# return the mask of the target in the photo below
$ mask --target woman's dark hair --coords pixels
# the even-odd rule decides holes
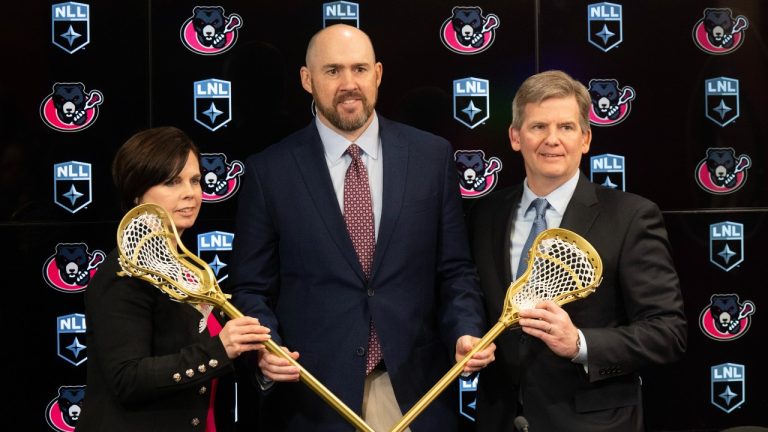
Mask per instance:
[[[137,205],[137,198],[141,197],[147,190],[156,185],[161,184],[177,176],[183,170],[191,150],[200,159],[198,147],[194,143],[183,131],[174,127],[156,127],[139,132],[129,138],[118,150],[112,164],[112,175],[117,191],[120,204],[124,212]]]

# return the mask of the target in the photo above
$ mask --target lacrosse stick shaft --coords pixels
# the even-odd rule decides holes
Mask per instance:
[[[352,410],[297,362],[276,343],[271,338],[264,343],[265,347],[269,352],[286,360],[292,365],[298,368],[300,372],[300,379],[309,387],[322,398],[352,425],[356,427],[358,431],[369,432],[375,432],[369,425]],[[221,309],[231,318],[237,318],[245,316],[228,301],[220,305]]]
[[[405,430],[419,414],[447,388],[461,373],[464,367],[475,354],[484,349],[489,345],[509,326],[519,321],[519,317],[509,322],[498,321],[463,359],[455,364],[400,420],[393,428],[390,432],[401,432]]]

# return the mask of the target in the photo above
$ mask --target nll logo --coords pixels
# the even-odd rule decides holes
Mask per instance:
[[[57,317],[57,352],[59,357],[76,366],[78,366],[87,360],[87,355],[85,354],[86,346],[82,344],[85,340],[86,325],[85,315],[76,313],[68,315]]]
[[[82,209],[92,202],[92,185],[91,164],[82,162],[71,161],[54,165],[54,202],[60,206],[73,214]]]
[[[603,154],[590,157],[590,180],[605,187],[623,190],[625,190],[625,156],[609,154]]]
[[[89,5],[83,3],[67,2],[52,5],[52,43],[66,52],[72,54],[86,46],[90,41],[90,36]]]
[[[470,77],[453,81],[453,109],[454,118],[471,129],[473,129],[489,118],[490,114],[489,103],[489,80]]]
[[[323,3],[323,28],[335,24],[347,24],[359,28],[359,20],[360,16],[359,5],[356,3],[345,1],[336,1],[336,2]]]
[[[194,82],[194,101],[195,121],[212,131],[215,131],[231,121],[231,82],[217,79],[209,79],[207,80]]]
[[[730,271],[744,260],[744,243],[743,224],[726,221],[710,225],[710,261],[725,271]]]
[[[604,2],[600,3],[591,4],[587,6],[588,30],[588,41],[593,45],[605,52],[617,47],[623,40],[622,9],[622,5]]]

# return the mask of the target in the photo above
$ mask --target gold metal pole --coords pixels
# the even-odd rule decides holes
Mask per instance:
[[[269,352],[286,360],[292,365],[298,368],[300,372],[300,379],[310,388],[322,398],[350,423],[356,427],[358,431],[369,432],[376,432],[361,418],[328,389],[287,353],[276,343],[271,338],[264,343],[265,347]],[[227,301],[221,305],[221,309],[231,318],[238,318],[245,315]]]
[[[473,355],[489,346],[507,326],[517,322],[519,317],[508,324],[498,321],[489,331],[465,357],[461,361],[457,363],[422,397],[403,417],[393,428],[390,432],[403,432],[419,414],[451,383],[455,381],[462,371],[467,362],[471,359]]]
[[[146,203],[137,206],[127,212],[122,219],[117,230],[117,241],[122,271],[117,273],[122,276],[134,276],[146,281],[164,292],[173,299],[194,305],[201,303],[212,304],[218,307],[231,318],[239,318],[245,315],[229,302],[219,286],[211,268],[208,264],[184,247],[171,217],[160,205]],[[284,359],[299,369],[300,379],[349,422],[362,432],[376,432],[353,411],[271,339],[264,342],[265,348],[271,353]],[[180,274],[169,274],[169,269],[138,264],[138,256],[145,252],[147,248],[150,254],[158,255],[164,260],[177,261],[183,268]],[[141,235],[131,251],[127,253],[124,242],[124,235],[127,230],[135,236]],[[165,242],[153,249],[149,240],[158,237],[163,237]],[[180,277],[187,282],[198,282],[195,290],[180,281]],[[142,218],[146,218],[135,227],[133,223]]]

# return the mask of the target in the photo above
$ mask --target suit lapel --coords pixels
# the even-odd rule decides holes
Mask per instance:
[[[522,187],[515,187],[502,199],[500,204],[502,207],[495,212],[491,230],[493,249],[502,253],[492,254],[495,261],[495,268],[503,270],[498,275],[502,287],[506,290],[506,288],[513,280],[510,261],[510,241],[516,217],[516,208],[520,201],[522,193]]]
[[[401,210],[405,191],[407,173],[408,153],[407,143],[403,138],[392,126],[391,122],[379,116],[380,134],[382,143],[383,171],[383,183],[382,210],[374,257],[372,277],[376,274],[388,246]]]
[[[293,150],[296,165],[315,206],[331,237],[352,269],[364,280],[364,275],[347,230],[332,183],[325,156],[324,149],[315,125],[313,121],[305,130],[305,134],[301,136],[302,143]]]
[[[595,220],[599,212],[598,200],[595,191],[596,186],[592,183],[581,173],[574,193],[567,207],[561,223],[561,227],[583,235],[588,232]]]

